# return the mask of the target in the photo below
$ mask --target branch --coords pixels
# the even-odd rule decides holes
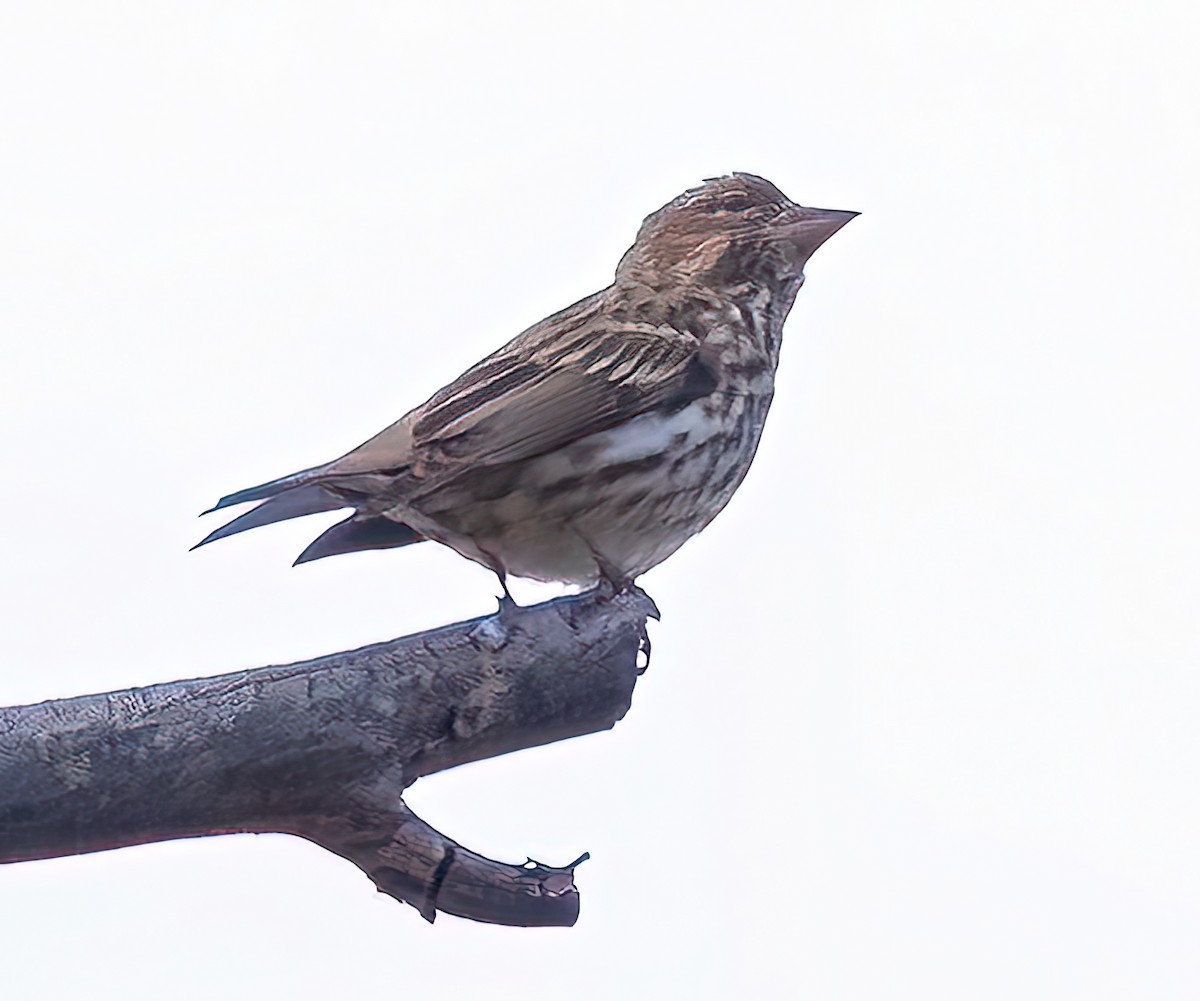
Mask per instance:
[[[629,709],[648,617],[658,613],[645,593],[636,590],[605,600],[590,594],[551,601],[301,663],[0,710],[0,863],[47,858],[177,838],[239,832],[284,832],[304,837],[357,864],[382,891],[411,904],[430,922],[438,910],[482,921],[514,925],[572,925],[579,914],[573,866],[509,865],[472,853],[429,827],[409,810],[398,794],[420,776],[498,754],[611,728]]]

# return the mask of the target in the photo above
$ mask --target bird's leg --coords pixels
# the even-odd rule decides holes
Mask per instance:
[[[595,589],[598,598],[603,601],[607,601],[629,589],[632,585],[632,579],[621,572],[611,563],[592,548],[591,554],[596,562],[600,577]]]
[[[600,578],[592,590],[600,601],[607,601],[630,588],[633,583],[633,579],[621,571],[596,548],[577,526],[571,524],[571,528],[585,546],[596,565]]]
[[[506,575],[503,571],[494,569],[493,571],[496,575],[502,588],[503,594],[499,599],[498,613],[502,615],[509,611],[518,607],[507,586]]]
[[[499,599],[498,614],[502,615],[511,610],[519,607],[512,596],[506,581],[507,574],[503,563],[493,555],[481,549],[480,553],[485,558],[481,562],[496,575],[502,589],[502,595]]]

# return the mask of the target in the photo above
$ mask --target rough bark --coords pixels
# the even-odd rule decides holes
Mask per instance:
[[[580,905],[571,866],[508,865],[476,855],[429,827],[406,807],[399,793],[417,778],[456,765],[611,727],[628,711],[653,602],[638,590],[604,600],[591,595],[560,599],[301,663],[0,710],[0,862],[39,859],[177,838],[237,832],[284,832],[304,837],[357,864],[385,892],[414,906],[431,922],[438,910],[481,921],[515,925],[571,925]]]

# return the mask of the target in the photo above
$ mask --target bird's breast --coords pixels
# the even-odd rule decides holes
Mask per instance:
[[[436,536],[469,557],[520,576],[585,584],[597,580],[601,565],[631,578],[660,563],[721,511],[750,466],[771,397],[717,392],[677,409],[643,414],[546,454],[459,478],[453,488],[423,498],[423,531],[435,524]]]

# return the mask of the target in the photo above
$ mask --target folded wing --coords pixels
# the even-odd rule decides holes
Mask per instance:
[[[678,408],[711,392],[718,382],[714,362],[694,336],[666,327],[632,324],[599,328],[591,322],[571,323],[560,313],[558,337],[539,336],[541,323],[462,375],[414,411],[338,460],[224,497],[212,510],[257,499],[264,502],[208,535],[198,546],[267,524],[350,506],[356,512],[318,537],[299,557],[298,563],[349,552],[409,545],[424,538],[410,527],[381,513],[403,506],[405,481],[426,489],[469,474],[471,470],[538,456],[652,410]],[[578,304],[584,321],[594,312],[590,300]]]

